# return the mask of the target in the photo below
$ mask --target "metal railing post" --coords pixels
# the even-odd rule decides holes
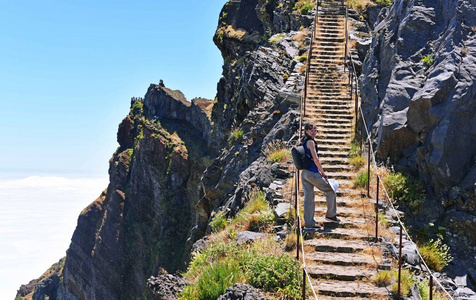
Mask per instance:
[[[434,275],[430,274],[429,287],[429,300],[432,300],[433,298],[433,276]]]
[[[304,268],[303,269],[303,280],[302,295],[302,299],[304,300],[306,299],[305,295],[306,297],[306,272]]]
[[[376,243],[378,240],[378,233],[379,215],[379,208],[378,210],[379,202],[379,189],[380,179],[378,175],[377,176],[377,185],[376,200],[376,204],[375,208],[376,214],[376,226],[375,237]]]
[[[296,260],[298,260],[299,262],[300,256],[299,258],[300,242],[300,219],[298,216],[298,220],[296,228],[297,243],[296,250]]]
[[[370,154],[371,150],[370,143],[370,139],[368,139],[368,171],[367,176],[368,174],[367,191],[367,197],[371,198],[370,197],[370,183],[371,177],[370,166],[371,168],[370,160],[371,156]]]
[[[399,248],[399,261],[398,266],[399,264],[398,275],[398,284],[397,295],[397,299],[400,299],[401,291],[401,276],[402,258],[402,225],[400,222],[400,229]]]
[[[363,126],[364,128],[363,120],[363,116],[361,116],[361,128],[360,132],[361,130],[360,145],[360,150],[361,154],[363,150],[363,139],[364,131]]]

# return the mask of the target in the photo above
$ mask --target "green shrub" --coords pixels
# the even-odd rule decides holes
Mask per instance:
[[[361,170],[358,172],[354,181],[354,185],[358,187],[365,188],[366,188],[369,181],[368,175],[368,171],[365,169],[363,170]],[[372,178],[373,175],[371,171],[370,177]]]
[[[362,168],[366,163],[366,159],[364,157],[360,156],[354,156],[349,159],[349,163],[354,167],[358,169]]]
[[[434,58],[432,54],[428,54],[424,56],[421,59],[421,60],[425,65],[429,66],[433,64],[434,60]]]
[[[296,299],[301,299],[300,288],[302,285],[302,272],[299,271],[299,263],[292,257],[286,254],[284,254],[279,257],[272,255],[265,255],[257,253],[255,255],[250,257],[246,267],[246,277],[249,283],[255,287],[263,289],[264,291],[273,292],[281,291],[287,293],[286,297],[293,297]]]
[[[401,272],[401,284],[400,289],[401,295],[406,296],[410,295],[411,288],[416,282],[414,278],[413,279],[413,274],[407,269],[402,269]],[[392,284],[391,289],[394,294],[397,294],[398,290],[398,272],[397,270],[393,272],[395,282]]]
[[[239,251],[235,243],[220,242],[209,246],[202,250],[193,253],[192,258],[186,273],[185,272],[184,277],[192,279],[198,277],[202,274],[202,270],[207,266],[209,266],[212,262],[221,260],[227,257],[235,257]]]
[[[379,5],[383,6],[387,6],[391,5],[391,0],[371,0],[374,2]]]
[[[263,152],[268,160],[272,163],[279,162],[283,162],[287,161],[291,159],[291,154],[286,144],[280,140],[273,140],[265,146]]]
[[[429,300],[429,280],[427,279],[424,280],[418,283],[419,293],[421,297],[422,300]],[[437,300],[446,300],[447,298],[444,294],[438,291],[433,291],[432,299]]]
[[[308,60],[308,56],[304,54],[304,55],[296,57],[294,59],[302,63],[306,62]]]
[[[143,102],[141,101],[134,101],[134,102],[131,108],[131,112],[134,114],[138,114],[142,112],[143,108]]]
[[[349,157],[354,157],[359,156],[359,157],[361,156],[361,152],[360,147],[358,144],[353,143],[351,146],[351,148],[349,152]]]
[[[238,280],[242,278],[243,274],[237,261],[233,259],[228,259],[207,267],[203,271],[196,285],[190,285],[185,288],[183,293],[181,299],[189,299],[212,300],[217,299],[220,295],[224,294],[227,288],[234,285]]]
[[[423,187],[419,182],[412,178],[398,172],[396,173],[391,173],[385,177],[384,182],[385,185],[390,197],[395,200],[404,202],[410,209],[414,210],[418,210],[424,202],[425,198],[425,193]]]
[[[301,6],[300,13],[303,15],[307,15],[309,12],[310,11],[314,8],[313,5],[309,4],[307,4],[302,7]]]
[[[376,285],[380,287],[384,287],[390,285],[392,278],[392,272],[388,270],[381,270],[383,271],[378,271],[373,278]]]
[[[228,141],[228,144],[231,145],[237,140],[243,136],[244,135],[244,131],[240,129],[236,129],[231,132],[230,137]]]
[[[294,11],[295,13],[299,13],[305,15],[306,15],[315,7],[316,1],[308,0],[300,0],[296,2],[294,6]]]
[[[250,193],[247,197],[247,203],[243,210],[241,211],[244,213],[252,214],[252,213],[267,209],[269,208],[269,206],[266,200],[266,196],[265,192],[259,189],[255,188]]]
[[[431,240],[420,247],[419,246],[419,251],[421,255],[429,267],[434,270],[440,271],[451,262],[453,258],[449,253],[450,248],[439,239],[435,240]]]
[[[285,36],[285,34],[283,33],[279,33],[281,34],[276,34],[270,37],[268,41],[273,44],[275,44],[281,41]]]
[[[275,220],[274,213],[268,206],[268,208],[257,213],[251,216],[248,225],[248,230],[255,231],[261,231],[269,227],[274,224]]]
[[[212,232],[217,232],[225,228],[227,224],[227,220],[222,211],[221,211],[217,213],[210,222],[209,224],[211,228]]]

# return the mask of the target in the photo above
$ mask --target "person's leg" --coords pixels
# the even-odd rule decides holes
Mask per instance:
[[[306,227],[311,227],[315,226],[314,214],[315,210],[315,206],[314,187],[312,183],[308,181],[308,177],[312,177],[312,172],[304,169],[301,173],[301,180],[303,188],[304,196],[304,219]]]
[[[327,180],[323,179],[321,175],[319,173],[315,173],[309,172],[312,176],[307,176],[307,181],[317,188],[322,191],[326,194],[326,202],[327,208],[326,217],[330,217],[331,218],[337,216],[336,194],[332,188],[329,184]]]

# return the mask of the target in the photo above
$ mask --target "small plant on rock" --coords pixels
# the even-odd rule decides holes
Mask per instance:
[[[429,294],[429,280],[427,279],[424,280],[418,283],[419,293],[422,300],[428,300],[430,299]],[[447,298],[444,294],[438,291],[433,291],[432,299],[437,300],[446,300]]]
[[[280,140],[274,140],[266,145],[263,151],[268,160],[272,163],[278,162],[282,163],[287,161],[290,160],[291,156],[290,152],[286,144]]]
[[[360,170],[357,174],[357,175],[354,181],[354,185],[358,187],[364,188],[367,187],[368,181],[369,183],[368,171],[366,170]],[[371,179],[373,175],[371,171],[370,178]]]
[[[210,222],[209,224],[212,231],[212,232],[216,232],[220,231],[226,227],[227,223],[226,217],[225,217],[223,212],[221,211],[217,213]]]
[[[434,62],[434,58],[432,54],[428,54],[424,56],[421,59],[422,62],[427,66],[431,66],[433,63]]]
[[[431,240],[423,245],[419,247],[419,251],[425,261],[430,268],[437,271],[440,271],[451,262],[453,258],[449,253],[450,248],[445,243],[444,245],[439,238],[435,240]]]
[[[278,257],[274,255],[264,255],[257,253],[253,256],[249,257],[249,261],[246,268],[246,276],[251,285],[262,289],[269,292],[276,292],[278,291],[285,292],[287,299],[301,299],[300,288],[302,285],[302,272],[296,272],[299,263],[295,259],[288,255],[284,254]]]
[[[391,5],[391,0],[371,0],[374,2],[378,5],[384,6],[388,6]]]
[[[411,288],[416,282],[414,278],[413,279],[413,274],[407,269],[402,269],[401,274],[401,280],[400,289],[401,295],[406,296],[410,294]],[[392,284],[391,289],[394,294],[397,294],[398,290],[398,271],[394,271],[393,273],[393,277],[395,282]]]
[[[363,167],[366,163],[366,159],[364,157],[358,156],[354,156],[349,159],[349,162],[354,168],[359,169]]]
[[[387,270],[381,270],[376,273],[373,279],[374,279],[375,284],[380,287],[384,287],[390,285],[391,283],[392,278],[392,274],[391,271]]]

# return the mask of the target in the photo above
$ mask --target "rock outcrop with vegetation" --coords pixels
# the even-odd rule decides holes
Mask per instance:
[[[373,40],[363,65],[361,80],[363,102],[362,107],[377,148],[378,159],[394,166],[397,171],[403,171],[418,178],[427,189],[428,196],[425,205],[421,205],[411,222],[417,220],[447,233],[451,248],[458,254],[459,263],[452,263],[454,274],[460,275],[463,264],[469,277],[476,284],[475,258],[468,254],[476,250],[476,92],[476,2],[468,0],[395,0],[392,5],[382,9],[373,27]],[[423,225],[414,223],[417,228]]]

